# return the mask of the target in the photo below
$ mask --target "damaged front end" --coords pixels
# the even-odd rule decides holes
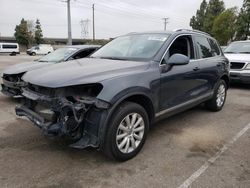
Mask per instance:
[[[24,73],[19,73],[21,74],[13,74],[7,75],[9,74],[3,74],[2,78],[2,82],[3,82],[1,85],[2,89],[1,90],[2,93],[8,96],[14,97],[15,96],[20,96],[22,92],[21,93],[21,88],[25,86],[25,82],[20,78],[22,77]]]
[[[95,147],[99,147],[99,128],[103,120],[106,116],[109,103],[100,100],[96,98],[102,89],[102,84],[92,84],[80,86],[73,86],[55,89],[42,87],[30,84],[28,86],[22,89],[23,91],[22,95],[25,97],[25,101],[23,105],[16,108],[16,114],[19,116],[25,116],[41,129],[46,135],[57,136],[63,136],[78,142],[71,145],[72,147],[79,148],[84,148],[90,146]]]

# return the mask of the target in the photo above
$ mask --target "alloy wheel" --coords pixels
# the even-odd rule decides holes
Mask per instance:
[[[144,121],[141,115],[137,113],[130,113],[132,114],[128,114],[121,122],[118,127],[116,135],[116,143],[119,150],[123,153],[130,153],[134,151],[140,144],[143,138],[144,134],[145,126]]]

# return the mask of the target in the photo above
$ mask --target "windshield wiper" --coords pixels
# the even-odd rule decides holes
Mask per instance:
[[[47,62],[49,61],[39,60],[37,61],[40,62]]]
[[[223,52],[226,53],[235,53],[237,52],[225,51]]]
[[[240,53],[244,53],[242,54],[246,53],[244,54],[249,54],[250,52],[237,52]]]
[[[110,56],[112,57],[97,57],[101,59],[105,59],[118,60],[128,60],[126,58],[118,57],[114,57]]]

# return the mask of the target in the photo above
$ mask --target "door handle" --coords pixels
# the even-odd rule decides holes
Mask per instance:
[[[193,70],[193,71],[197,71],[201,69],[199,67],[195,67]]]

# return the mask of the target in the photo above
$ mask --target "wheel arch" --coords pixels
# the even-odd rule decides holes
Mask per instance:
[[[154,105],[150,96],[143,92],[134,92],[127,95],[125,95],[119,98],[120,99],[115,101],[113,100],[111,104],[112,106],[108,111],[108,113],[105,119],[105,120],[100,127],[99,131],[100,147],[102,150],[104,141],[106,135],[106,131],[107,131],[110,119],[112,119],[112,116],[114,112],[119,106],[125,102],[133,102],[138,104],[142,106],[145,110],[148,115],[150,125],[154,122],[155,116],[155,110]]]
[[[225,82],[227,86],[227,90],[229,88],[230,80],[228,75],[223,75],[220,79],[225,81]]]

